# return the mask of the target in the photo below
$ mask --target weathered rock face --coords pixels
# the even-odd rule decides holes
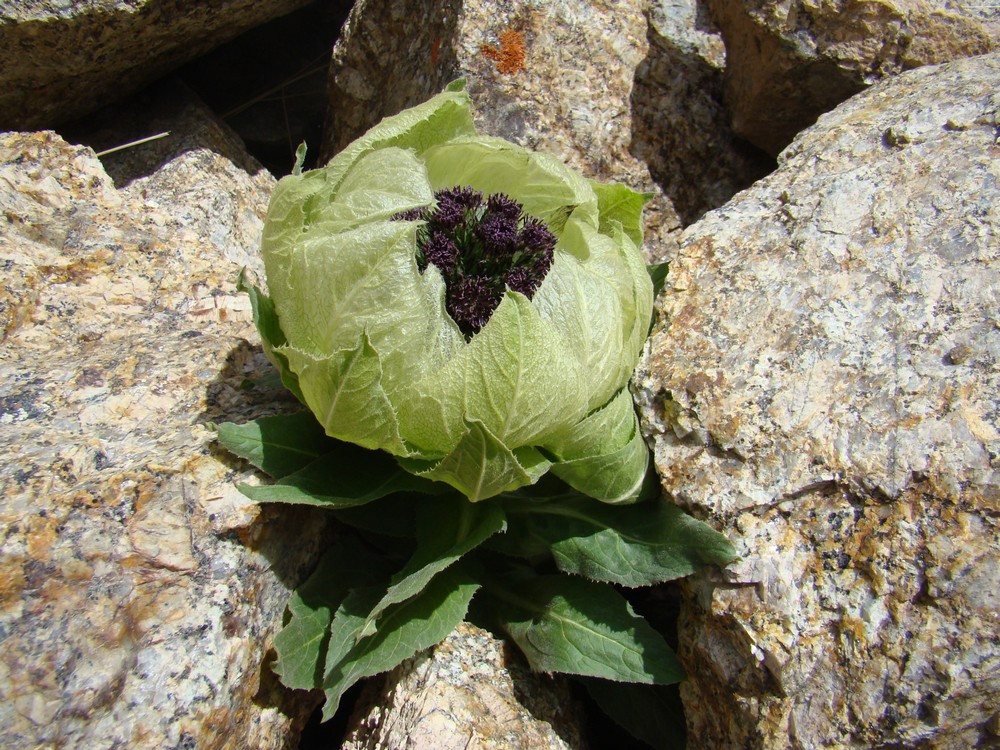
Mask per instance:
[[[913,68],[986,53],[1000,48],[1000,9],[991,3],[927,2],[923,0],[794,0],[778,3],[767,0],[707,0],[714,21],[720,26],[727,49],[727,102],[735,132],[771,154],[777,154],[801,129],[813,123],[818,116],[880,78]]]
[[[83,0],[56,2],[41,0],[1,0],[0,5],[0,129],[26,129],[46,127],[93,110],[136,89],[252,27],[304,5],[309,0],[227,0],[211,3],[188,0]]]
[[[676,53],[691,57],[694,79],[667,75],[669,43],[652,51],[647,36],[647,1],[579,3],[575,0],[491,2],[479,0],[360,0],[354,7],[334,51],[330,80],[331,107],[325,142],[325,157],[333,155],[381,118],[425,100],[456,78],[467,78],[479,130],[557,156],[589,177],[623,182],[634,189],[658,192],[647,212],[647,232],[664,255],[674,246],[683,221],[670,201],[679,200],[687,217],[719,203],[759,174],[756,161],[731,154],[732,143],[719,109],[700,85],[708,74],[695,49]],[[688,182],[683,178],[664,184],[666,193],[656,184],[644,160],[649,158],[657,178],[668,175],[674,149],[681,144],[701,162],[709,153],[717,166]],[[697,139],[687,144],[672,126],[686,119],[706,125]],[[660,10],[657,18],[672,19],[679,30],[696,24],[695,12]],[[671,116],[665,119],[659,107],[668,107]]]
[[[1000,356],[1000,140],[1000,55],[992,54],[901,74],[846,102],[797,138],[781,157],[779,170],[685,231],[638,378],[642,409],[665,489],[697,515],[713,522],[736,543],[743,558],[724,579],[694,578],[680,628],[681,651],[690,679],[682,686],[693,747],[974,747],[997,740],[1000,700]]]
[[[707,211],[722,205],[734,194],[774,168],[773,161],[747,143],[735,137],[729,126],[728,115],[723,106],[723,71],[725,67],[725,52],[721,36],[710,22],[702,0],[655,0],[648,11],[648,53],[636,70],[632,96],[633,128],[630,151],[648,166],[651,174],[670,200],[685,227]]]
[[[409,750],[462,750],[473,747],[489,750],[539,750],[543,748],[580,750],[586,746],[579,729],[583,722],[580,711],[565,682],[530,672],[528,666],[506,655],[503,644],[478,627],[463,623],[434,649],[414,657],[366,687],[350,723],[342,750],[376,750],[405,747]]]
[[[231,136],[196,111],[173,121],[175,150],[160,169],[119,191],[91,150],[69,145],[51,132],[0,135],[0,290],[0,441],[0,529],[0,747],[224,747],[283,748],[309,705],[276,705],[260,675],[268,641],[281,620],[287,594],[319,547],[322,524],[315,514],[273,513],[246,502],[233,487],[248,471],[213,451],[207,421],[239,420],[291,406],[274,392],[245,387],[248,379],[266,372],[268,365],[248,339],[255,337],[245,298],[233,291],[239,266],[255,256],[262,215],[274,180],[264,172],[248,174]]]
[[[646,52],[643,2],[583,4],[566,0],[544,3],[519,1],[502,3],[451,0],[445,3],[428,0],[364,0],[355,6],[335,48],[331,75],[333,106],[327,136],[327,151],[331,156],[384,116],[426,100],[456,78],[465,77],[476,106],[477,125],[484,131],[533,148],[543,148],[592,176],[649,178],[628,151],[631,128],[629,104],[634,71]],[[425,24],[414,24],[414,18],[427,19]]]

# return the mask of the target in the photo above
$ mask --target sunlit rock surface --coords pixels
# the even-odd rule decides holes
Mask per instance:
[[[769,153],[777,154],[800,130],[856,92],[882,78],[924,65],[943,63],[1000,49],[1000,8],[996,3],[916,0],[858,0],[827,2],[816,0],[704,0],[714,21],[721,28],[728,59],[726,101],[735,131]]]
[[[580,750],[587,746],[580,732],[584,722],[580,706],[563,678],[533,674],[524,662],[513,655],[493,635],[464,622],[439,645],[408,660],[385,675],[372,681],[361,695],[341,750],[387,750],[404,747],[408,750],[463,750],[474,747],[484,750]]]
[[[637,377],[638,395],[664,487],[681,504],[728,534],[743,558],[726,573],[692,579],[678,632],[689,679],[682,687],[692,747],[981,747],[996,744],[1000,698],[1000,266],[1000,55],[992,54],[904,73],[850,99],[797,138],[781,156],[779,170],[687,230],[658,304],[659,315]]]
[[[292,407],[283,394],[250,384],[269,369],[257,346],[246,298],[234,290],[239,266],[252,261],[273,177],[255,167],[227,132],[198,110],[177,104],[171,139],[160,143],[162,166],[119,189],[90,149],[69,145],[52,132],[0,134],[0,453],[0,747],[283,748],[312,706],[285,700],[262,670],[270,637],[280,624],[289,587],[297,583],[319,546],[321,525],[316,514],[263,510],[241,498],[234,484],[252,476],[240,462],[215,454],[208,422],[244,419]]]

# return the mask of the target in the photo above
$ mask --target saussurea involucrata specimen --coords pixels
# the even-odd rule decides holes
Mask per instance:
[[[586,180],[555,159],[476,132],[461,81],[424,104],[385,119],[320,169],[282,178],[271,199],[262,239],[268,294],[242,279],[268,356],[306,411],[216,427],[221,444],[274,478],[274,483],[239,487],[255,501],[319,505],[339,520],[337,538],[312,575],[290,597],[286,623],[275,639],[275,671],[287,687],[324,690],[324,717],[332,717],[346,688],[442,640],[466,617],[514,641],[534,669],[589,678],[591,692],[627,729],[657,744],[658,699],[652,687],[682,680],[682,668],[660,634],[635,613],[619,589],[656,585],[734,559],[728,540],[661,497],[627,386],[650,325],[654,274],[641,260],[641,212],[647,197],[623,186]]]

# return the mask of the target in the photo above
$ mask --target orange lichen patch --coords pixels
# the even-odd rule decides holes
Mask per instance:
[[[491,45],[482,45],[481,52],[484,57],[495,61],[497,71],[502,74],[511,75],[525,69],[526,50],[523,38],[517,30],[509,29],[500,35],[500,49]]]
[[[441,38],[435,38],[432,43],[430,53],[431,61],[432,65],[436,66],[439,59],[442,40]]]

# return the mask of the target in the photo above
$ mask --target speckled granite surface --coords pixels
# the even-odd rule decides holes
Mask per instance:
[[[404,747],[408,750],[543,750],[584,750],[588,746],[580,731],[584,723],[581,707],[564,679],[532,673],[525,663],[488,632],[463,622],[438,646],[412,658],[367,686],[351,719],[342,750],[385,750]]]
[[[875,81],[925,65],[943,63],[1000,49],[1000,4],[986,0],[860,0],[848,3],[814,0],[703,0],[722,32],[728,57],[726,99],[735,131],[768,152],[777,155],[801,129],[813,123],[817,117]]]
[[[252,259],[272,180],[263,170],[250,175],[236,164],[248,164],[229,134],[188,108],[175,124],[177,151],[160,169],[119,191],[90,150],[68,145],[52,132],[0,134],[0,488],[0,747],[122,748],[227,747],[283,748],[307,705],[276,705],[261,675],[267,641],[280,622],[288,589],[309,565],[322,528],[314,514],[262,511],[239,496],[233,482],[249,474],[240,464],[215,454],[207,422],[247,418],[291,406],[280,394],[245,388],[246,380],[268,371],[249,321],[248,302],[233,289],[239,266]]]
[[[1000,271],[1000,54],[918,69],[882,82],[822,117],[783,152],[780,169],[688,229],[657,304],[659,315],[637,375],[638,393],[663,486],[687,508],[727,533],[742,557],[725,574],[692,578],[679,632],[688,681],[682,685],[691,748],[886,747],[955,748],[996,747],[1000,738]]]

